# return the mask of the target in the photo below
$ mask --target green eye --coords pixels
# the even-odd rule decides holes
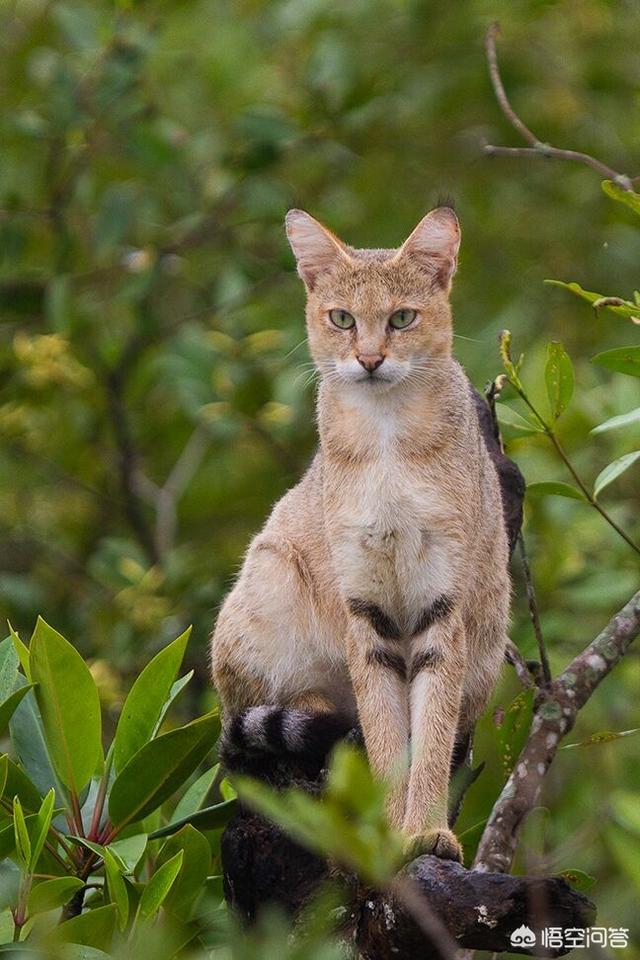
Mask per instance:
[[[337,327],[344,330],[353,328],[355,325],[355,319],[351,314],[344,310],[338,309],[332,309],[329,314],[329,316],[333,324]]]
[[[389,325],[395,329],[402,329],[408,327],[416,317],[417,314],[415,310],[411,309],[400,309],[392,314],[389,318]]]

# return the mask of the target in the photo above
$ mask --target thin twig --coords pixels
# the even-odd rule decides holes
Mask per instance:
[[[535,679],[526,661],[513,641],[509,640],[505,650],[505,658],[514,668],[518,677],[525,688],[533,688],[536,684]]]
[[[523,535],[521,530],[518,537],[518,545],[523,569],[527,599],[530,617],[537,642],[544,681],[548,683],[552,679],[549,661],[540,621],[534,585]]]
[[[555,147],[537,137],[515,112],[507,96],[500,73],[496,49],[496,39],[500,31],[499,23],[495,22],[490,26],[485,39],[485,47],[490,77],[495,96],[502,112],[512,126],[530,146],[526,148],[497,146],[490,144],[484,144],[484,152],[491,156],[518,157],[545,157],[578,162],[589,166],[605,178],[613,181],[624,190],[633,192],[633,183],[640,181],[640,176],[631,177],[612,168],[596,158],[583,152]]]

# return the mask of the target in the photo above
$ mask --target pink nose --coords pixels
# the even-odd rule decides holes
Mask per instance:
[[[358,355],[357,359],[360,364],[367,372],[372,373],[379,367],[380,367],[384,360],[384,356],[377,354],[371,355]]]

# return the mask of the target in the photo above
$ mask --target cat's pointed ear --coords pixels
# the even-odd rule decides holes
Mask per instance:
[[[314,288],[318,275],[338,262],[351,263],[351,258],[346,247],[339,238],[304,211],[293,209],[288,212],[285,220],[287,236],[297,262],[298,273],[310,292]]]
[[[432,272],[440,285],[448,291],[457,266],[457,260],[461,234],[458,220],[452,208],[443,206],[433,210],[423,218],[397,252],[395,259],[410,258],[421,263]]]

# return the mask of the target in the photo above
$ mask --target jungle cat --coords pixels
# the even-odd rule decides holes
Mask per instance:
[[[449,207],[438,207],[427,214],[398,249],[353,249],[305,212],[291,209],[286,218],[287,233],[306,292],[306,321],[311,355],[320,375],[317,407],[320,447],[305,476],[278,503],[249,548],[236,584],[222,606],[212,638],[212,671],[226,718],[226,734],[247,749],[303,751],[323,720],[346,713],[359,720],[372,770],[392,783],[388,799],[388,816],[413,845],[446,858],[461,859],[461,847],[447,823],[448,778],[455,745],[466,737],[488,702],[504,657],[510,592],[507,540],[496,471],[483,441],[469,381],[452,355],[452,319],[449,297],[461,238],[457,217]]]

